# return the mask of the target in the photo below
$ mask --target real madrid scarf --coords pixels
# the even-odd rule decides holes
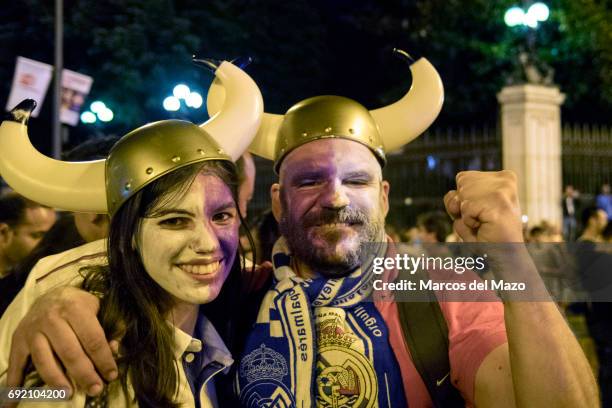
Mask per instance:
[[[237,375],[236,384],[242,405],[246,407],[328,407],[332,408],[401,407],[407,406],[403,390],[398,390],[402,385],[400,370],[388,340],[388,332],[384,320],[368,297],[372,289],[372,267],[358,268],[346,277],[334,279],[323,278],[303,279],[297,276],[291,267],[291,260],[285,241],[282,237],[275,245],[273,252],[275,285],[264,297],[255,325],[248,338]]]

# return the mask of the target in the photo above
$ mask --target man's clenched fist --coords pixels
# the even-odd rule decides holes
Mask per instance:
[[[497,172],[466,171],[458,173],[456,177],[457,190],[451,190],[444,197],[445,208],[454,221],[453,226],[457,234],[466,242],[488,242],[493,243],[516,242],[523,242],[523,238],[520,208],[517,191],[517,181],[515,172],[505,170]]]

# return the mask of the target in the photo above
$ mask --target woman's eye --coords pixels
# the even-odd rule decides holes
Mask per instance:
[[[213,216],[213,220],[217,222],[226,222],[232,220],[235,216],[233,213],[229,212],[220,212],[222,213],[218,213]]]
[[[177,217],[172,217],[174,218],[170,218],[162,220],[159,224],[162,226],[172,228],[179,228],[187,226],[189,222],[189,219]]]

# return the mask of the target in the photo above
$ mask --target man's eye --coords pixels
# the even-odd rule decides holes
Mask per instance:
[[[189,219],[180,217],[172,217],[174,218],[170,218],[162,220],[159,224],[162,226],[172,228],[181,228],[187,226],[189,222]]]
[[[302,180],[298,182],[298,187],[310,187],[318,185],[320,182],[317,180]]]
[[[355,185],[359,186],[366,185],[370,182],[369,181],[365,179],[350,179],[345,181],[345,184],[351,185]]]

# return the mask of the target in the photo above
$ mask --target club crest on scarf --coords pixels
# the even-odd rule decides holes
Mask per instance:
[[[346,317],[343,309],[322,307],[315,310],[318,346],[318,354],[315,373],[317,386],[316,406],[328,408],[353,407],[370,407],[375,406],[377,399],[377,378],[372,363],[365,357],[364,342],[354,335],[349,327],[345,326]]]
[[[389,343],[386,323],[369,298],[372,288],[373,269],[367,262],[343,278],[327,279],[323,277],[304,279],[297,276],[291,267],[291,256],[282,237],[275,245],[273,252],[275,285],[264,297],[254,328],[247,340],[235,384],[243,406],[272,408],[289,407],[362,408],[381,406],[406,406],[404,393],[390,393],[390,384],[402,384],[399,367]],[[382,244],[375,255],[383,255],[386,247]]]
[[[243,406],[254,407],[267,407],[282,408],[296,406],[288,389],[283,385],[283,379],[288,373],[287,364],[284,357],[279,353],[261,344],[259,348],[246,356],[241,362],[239,376],[246,377],[249,384],[241,395],[241,402]]]

